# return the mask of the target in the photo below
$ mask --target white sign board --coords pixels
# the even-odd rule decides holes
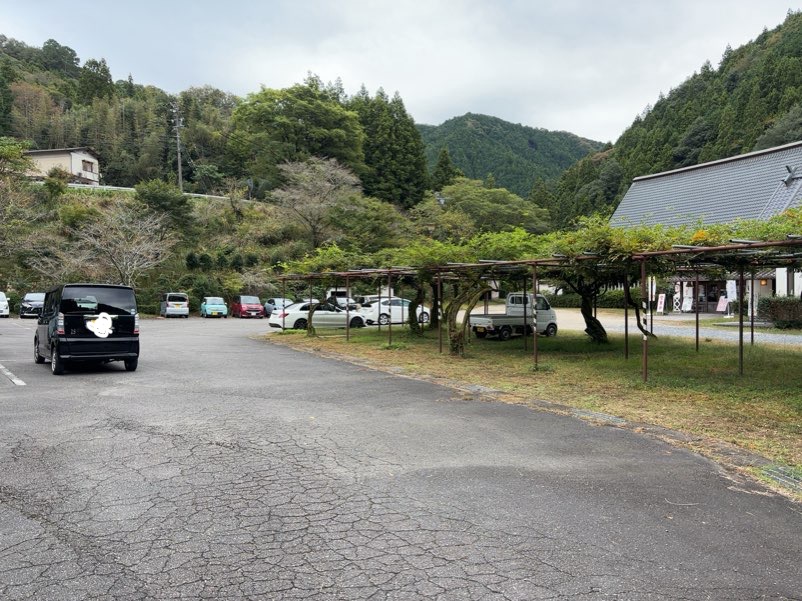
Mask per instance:
[[[657,307],[656,309],[658,313],[663,313],[665,308],[665,304],[666,296],[664,293],[662,293],[658,295],[657,303]]]
[[[692,309],[692,304],[693,300],[692,297],[686,297],[683,299],[682,308],[682,312],[690,312]]]
[[[735,280],[728,280],[726,283],[726,295],[729,300],[737,300],[737,295],[736,284]]]

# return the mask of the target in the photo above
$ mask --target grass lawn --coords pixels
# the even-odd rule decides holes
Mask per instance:
[[[542,401],[618,416],[629,421],[658,425],[692,435],[685,444],[716,458],[722,441],[802,471],[802,350],[791,347],[749,346],[744,347],[744,377],[738,374],[738,345],[703,341],[697,354],[693,341],[663,336],[649,344],[649,382],[642,382],[640,336],[630,335],[630,359],[624,360],[624,336],[612,334],[608,345],[593,345],[584,333],[564,331],[554,338],[539,337],[539,368],[533,366],[531,338],[525,351],[522,337],[503,342],[491,339],[479,340],[472,338],[465,358],[450,357],[446,340],[442,356],[438,351],[437,331],[427,332],[424,338],[412,338],[404,328],[393,327],[393,345],[388,347],[386,328],[353,330],[348,343],[342,330],[318,330],[319,336],[310,338],[301,333],[272,334],[269,340],[302,349],[333,354],[343,359],[353,358],[380,368],[392,368],[410,374],[500,389],[499,400],[524,404]]]

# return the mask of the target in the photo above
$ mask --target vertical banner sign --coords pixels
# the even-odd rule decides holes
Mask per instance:
[[[735,280],[728,280],[726,283],[726,295],[728,300],[733,301],[737,299],[737,289]]]
[[[662,293],[658,295],[657,304],[657,309],[656,309],[658,313],[662,314],[664,313],[666,296],[664,293]]]

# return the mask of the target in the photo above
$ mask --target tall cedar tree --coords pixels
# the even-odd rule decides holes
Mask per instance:
[[[0,136],[8,136],[11,132],[13,97],[9,84],[10,76],[10,70],[3,65],[0,69]]]
[[[364,87],[349,101],[348,106],[357,113],[366,136],[364,150],[367,169],[362,176],[365,193],[404,208],[412,207],[421,201],[428,182],[428,177],[423,142],[413,120],[406,110],[397,92],[391,101],[383,90],[379,89],[373,99],[369,95]]]
[[[437,162],[431,176],[431,182],[432,190],[439,191],[444,187],[453,183],[456,178],[463,175],[462,171],[455,166],[452,161],[447,148],[443,147],[440,152]]]

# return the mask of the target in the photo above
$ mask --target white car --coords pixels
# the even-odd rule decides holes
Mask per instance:
[[[348,322],[351,328],[357,328],[366,326],[365,318],[357,311],[348,312],[327,303],[318,304],[312,319],[313,328],[345,328]],[[296,303],[283,309],[273,311],[268,321],[269,327],[283,329],[306,329],[308,322],[308,316],[311,303]]]
[[[378,324],[382,325],[386,325],[391,322],[401,324],[408,322],[410,300],[396,297],[385,298],[372,303],[368,306],[363,306],[360,311],[368,325]],[[418,322],[423,323],[428,323],[430,316],[428,310],[425,306],[419,305],[417,309]]]
[[[9,302],[4,292],[0,292],[0,317],[8,318],[10,314],[10,309]]]

